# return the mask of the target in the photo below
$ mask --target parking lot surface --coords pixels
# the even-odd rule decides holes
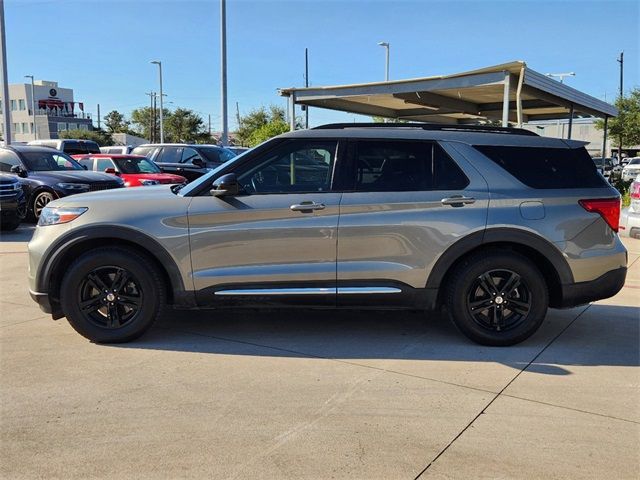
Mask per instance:
[[[444,319],[413,312],[258,311],[174,312],[138,341],[122,345],[94,345],[75,333],[65,320],[53,322],[28,297],[26,244],[34,227],[27,225],[0,238],[0,393],[1,425],[0,478],[288,478],[292,479],[537,478],[636,479],[640,470],[640,240],[626,239],[630,267],[625,287],[615,298],[568,310],[551,310],[542,328],[531,339],[511,348],[484,347],[471,343]]]

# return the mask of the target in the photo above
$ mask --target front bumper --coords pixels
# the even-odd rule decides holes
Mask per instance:
[[[63,317],[64,315],[58,304],[52,304],[49,297],[48,293],[35,292],[29,289],[29,293],[31,297],[39,306],[41,310],[45,313],[51,314],[54,320],[56,320]]]
[[[569,308],[614,296],[621,290],[624,285],[627,271],[627,267],[623,267],[609,271],[594,280],[589,281],[562,285],[562,299],[560,308]]]

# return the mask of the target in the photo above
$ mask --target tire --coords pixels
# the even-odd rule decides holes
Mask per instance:
[[[166,301],[166,287],[161,273],[155,263],[132,249],[123,246],[90,251],[82,255],[69,267],[62,281],[60,296],[62,310],[73,328],[84,337],[96,343],[118,343],[131,341],[141,336],[162,315]]]
[[[51,192],[46,190],[42,190],[34,195],[30,206],[31,216],[36,222],[38,221],[41,211],[47,204],[55,199],[55,195]]]
[[[515,252],[491,250],[470,256],[455,267],[447,286],[446,299],[447,309],[452,320],[459,330],[472,340],[483,345],[504,346],[516,344],[524,340],[536,332],[543,322],[547,312],[549,300],[548,289],[544,278],[538,269],[529,259]]]

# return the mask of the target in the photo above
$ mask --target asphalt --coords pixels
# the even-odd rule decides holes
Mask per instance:
[[[0,477],[8,479],[166,478],[407,479],[503,478],[638,479],[640,468],[640,240],[624,239],[630,254],[628,280],[623,290],[614,298],[570,310],[551,310],[540,331],[521,345],[507,348],[483,347],[467,341],[446,319],[414,313],[297,311],[247,311],[207,313],[175,312],[137,342],[115,346],[94,345],[76,334],[64,319],[54,322],[28,298],[26,245],[33,226],[0,236]]]

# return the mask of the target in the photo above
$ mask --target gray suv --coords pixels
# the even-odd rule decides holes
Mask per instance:
[[[478,343],[509,346],[527,338],[541,326],[548,308],[566,308],[615,295],[625,283],[627,254],[616,233],[620,209],[620,195],[600,175],[581,142],[540,137],[528,131],[503,128],[409,124],[336,124],[281,135],[218,167],[187,186],[162,186],[91,193],[55,200],[44,209],[29,248],[31,297],[55,319],[65,316],[80,334],[96,342],[125,342],[141,336],[168,306],[185,309],[268,306],[445,310],[462,333]]]

